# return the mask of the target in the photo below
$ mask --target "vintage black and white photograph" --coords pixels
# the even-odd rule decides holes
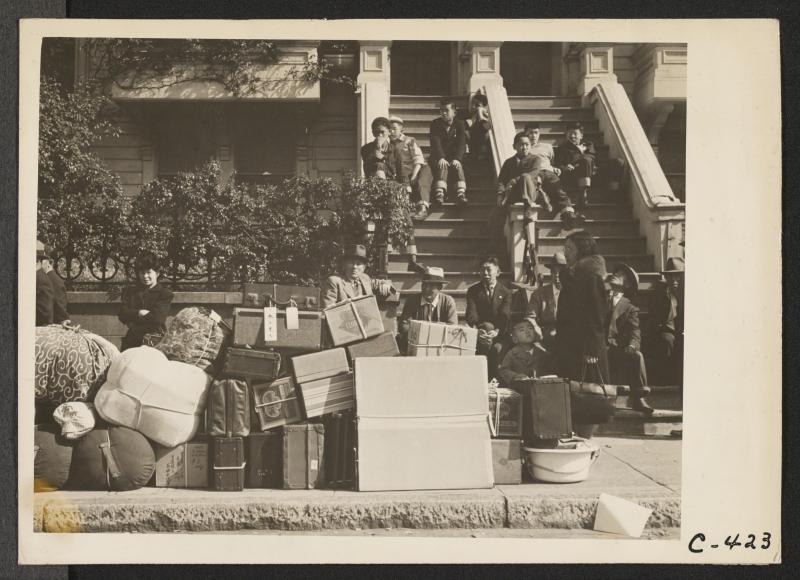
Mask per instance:
[[[447,537],[679,541],[681,537],[686,241],[700,239],[685,223],[697,191],[687,189],[687,78],[693,55],[685,41],[584,40],[576,27],[571,41],[497,40],[359,40],[357,36],[308,38],[179,38],[52,35],[40,43],[36,224],[34,412],[29,412],[33,462],[33,528],[36,534],[219,533],[265,536]]]

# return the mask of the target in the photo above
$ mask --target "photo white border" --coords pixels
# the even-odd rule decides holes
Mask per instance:
[[[610,562],[767,563],[780,561],[781,539],[781,117],[778,20],[405,20],[390,26],[388,20],[293,20],[277,21],[180,20],[90,20],[29,19],[20,21],[19,243],[18,388],[19,560],[25,564],[157,563],[447,563]],[[33,532],[33,444],[34,276],[38,142],[38,99],[41,39],[50,36],[89,37],[329,39],[462,40],[621,42],[673,42],[688,43],[687,153],[687,263],[685,333],[685,370],[681,539],[640,541],[568,539],[270,536],[228,534],[225,542],[211,534],[58,534]],[[727,535],[771,532],[773,546],[768,550],[720,549],[694,554],[687,550],[688,541],[697,531],[722,544]]]

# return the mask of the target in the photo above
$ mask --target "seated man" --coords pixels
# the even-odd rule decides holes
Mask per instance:
[[[320,285],[322,308],[326,308],[349,299],[372,295],[377,295],[385,298],[396,291],[389,280],[374,280],[365,273],[368,258],[365,246],[359,244],[348,248],[338,262],[338,271],[325,279]]]
[[[408,322],[412,320],[458,325],[457,307],[454,298],[441,292],[446,284],[444,269],[437,267],[427,267],[422,277],[421,293],[407,298],[399,319],[399,330],[401,351],[405,352],[405,347],[407,343]]]
[[[505,355],[498,369],[498,374],[503,385],[510,388],[514,380],[528,378],[534,378],[540,375],[548,373],[548,353],[539,342],[542,338],[539,330],[531,320],[524,320],[515,324],[512,329],[511,338],[514,345]]]
[[[388,119],[384,117],[376,117],[371,124],[371,131],[375,139],[361,147],[360,153],[362,160],[364,175],[367,177],[376,177],[382,179],[390,179],[394,177],[388,167],[389,147],[390,123]]]
[[[641,333],[639,326],[639,309],[624,297],[625,281],[620,274],[610,274],[606,280],[609,303],[609,316],[607,324],[607,339],[610,382],[630,386],[630,398],[631,408],[652,415],[653,410],[644,399],[647,377],[644,358],[640,351]]]
[[[537,175],[541,162],[530,153],[531,142],[529,137],[523,132],[519,132],[514,139],[514,147],[517,153],[503,163],[498,177],[497,196],[497,206],[505,208],[515,203],[524,202],[526,210],[531,206],[540,204],[549,212],[553,211],[549,199],[543,189],[537,186]]]
[[[403,133],[404,120],[393,115],[390,119],[390,158],[394,180],[404,186],[411,200],[416,202],[416,212],[413,217],[419,220],[424,220],[428,214],[430,194],[430,172],[422,173],[425,166],[425,160],[421,149],[414,138],[408,136]],[[427,175],[427,179],[420,178]]]
[[[666,269],[662,273],[666,281],[658,283],[652,291],[648,309],[648,354],[654,358],[657,365],[659,383],[663,384],[682,385],[683,317],[683,288],[684,258],[676,257],[667,259]]]
[[[488,358],[489,379],[494,377],[503,350],[511,316],[512,292],[497,280],[500,271],[498,259],[494,256],[487,256],[480,259],[480,269],[481,281],[469,287],[466,294],[466,320],[468,325],[479,329],[477,351]]]
[[[554,165],[560,172],[561,179],[570,194],[576,201],[579,208],[585,206],[595,170],[596,156],[595,148],[592,142],[583,140],[583,125],[577,122],[568,125],[565,136],[566,140],[556,148],[554,158]]]
[[[567,266],[566,258],[562,252],[556,252],[548,266],[551,273],[551,282],[540,286],[534,290],[528,305],[527,317],[534,319],[542,329],[544,347],[550,352],[555,345],[558,305],[561,288],[561,274]]]
[[[463,164],[463,160],[466,148],[466,127],[464,121],[456,119],[456,105],[451,99],[442,99],[440,107],[440,116],[433,120],[430,126],[430,162],[434,180],[433,188],[434,198],[437,204],[444,203],[449,181],[456,175],[456,202],[462,205],[467,205],[466,190],[466,181]]]

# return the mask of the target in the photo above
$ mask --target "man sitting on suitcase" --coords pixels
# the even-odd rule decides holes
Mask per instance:
[[[644,357],[640,351],[641,333],[639,326],[639,309],[624,296],[625,282],[621,274],[610,274],[606,280],[609,303],[609,315],[607,325],[608,358],[611,382],[630,386],[631,391],[630,402],[633,409],[649,415],[654,411],[643,398],[646,392],[647,377]]]

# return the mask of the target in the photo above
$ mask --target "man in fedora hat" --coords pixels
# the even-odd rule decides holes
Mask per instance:
[[[606,281],[609,303],[609,313],[607,323],[607,339],[610,382],[627,385],[631,388],[630,404],[633,409],[651,415],[653,410],[644,399],[646,393],[647,377],[644,357],[640,351],[641,343],[641,333],[639,323],[639,309],[624,296],[626,282],[622,274],[617,273],[607,276]]]
[[[41,261],[42,269],[46,274],[52,285],[54,294],[53,303],[53,322],[59,324],[64,321],[69,319],[69,315],[67,311],[67,300],[65,284],[63,280],[53,268],[53,264],[56,258],[54,249],[46,244],[45,246],[46,258]]]
[[[368,259],[365,246],[359,244],[348,247],[340,259],[337,273],[331,275],[322,282],[321,287],[322,295],[321,299],[323,308],[351,299],[375,294],[384,298],[395,291],[389,280],[372,280],[365,272]]]
[[[46,273],[42,268],[42,263],[48,259],[44,244],[37,240],[36,245],[36,326],[45,326],[53,323],[53,307],[54,293],[52,285]]]
[[[444,270],[439,267],[427,267],[421,279],[421,293],[407,297],[401,316],[401,323],[405,323],[409,320],[415,320],[457,325],[459,320],[455,300],[450,296],[441,292],[448,283],[445,278]]]
[[[664,281],[656,284],[651,295],[648,308],[648,351],[656,362],[659,378],[663,382],[682,384],[683,318],[683,299],[684,259],[680,257],[673,257],[668,259],[663,273]]]
[[[551,273],[551,279],[550,283],[539,286],[532,294],[525,318],[534,319],[542,331],[543,336],[542,343],[546,349],[551,350],[555,343],[557,321],[558,303],[562,285],[561,280],[562,271],[567,267],[567,262],[563,252],[556,252],[547,266]]]

